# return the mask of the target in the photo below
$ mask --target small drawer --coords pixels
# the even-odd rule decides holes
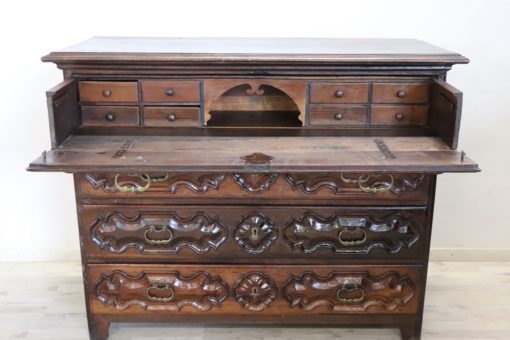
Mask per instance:
[[[119,106],[81,106],[82,120],[82,126],[139,126],[139,107]]]
[[[428,105],[422,105],[410,106],[372,105],[371,125],[414,126],[425,126],[428,122]]]
[[[369,86],[368,83],[334,83],[319,82],[315,83],[312,83],[310,87],[310,103],[328,103],[332,104],[341,103],[351,103],[355,104],[368,103],[368,90]]]
[[[363,106],[333,106],[311,105],[310,108],[310,125],[317,125],[340,126],[355,125],[362,126],[366,124],[367,107]]]
[[[408,104],[421,103],[427,103],[429,99],[429,84],[425,83],[417,83],[413,84],[405,83],[374,83],[372,90],[372,103],[404,103]]]
[[[143,116],[144,118],[144,126],[151,127],[175,127],[194,126],[198,126],[199,124],[200,109],[196,107],[145,107]]]
[[[123,82],[89,81],[81,81],[79,84],[79,96],[81,102],[119,103],[136,103],[138,100],[138,88],[136,82]]]
[[[142,92],[142,97],[144,102],[178,103],[200,103],[199,81],[153,80],[146,80],[141,82]]]

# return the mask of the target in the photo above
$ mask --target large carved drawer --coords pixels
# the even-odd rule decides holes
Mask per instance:
[[[372,204],[395,205],[426,205],[432,175],[419,174],[369,174],[315,173],[260,173],[216,173],[130,174],[98,173],[76,175],[80,197],[85,199],[104,198],[119,199],[153,198],[157,204],[161,199],[184,200],[202,200],[219,199],[238,204],[240,199],[263,199],[265,203],[287,204],[281,199],[287,199],[289,205],[297,201],[310,202],[315,205],[330,202],[336,205],[359,205],[363,200]]]
[[[233,259],[246,263],[258,259],[263,259],[270,262],[287,263],[314,261],[318,263],[326,261],[338,263],[350,263],[354,260],[380,259],[418,262],[426,246],[428,230],[426,230],[428,212],[426,208],[408,208],[392,209],[388,208],[296,206],[289,207],[273,206],[79,206],[83,249],[89,261],[142,261],[202,262],[228,262]]]
[[[275,322],[283,322],[285,318],[300,315],[377,313],[384,314],[416,313],[421,287],[421,267],[413,266],[255,266],[210,265],[206,266],[192,265],[183,266],[173,265],[88,265],[87,270],[88,290],[91,312],[106,314],[124,313],[137,314],[170,313],[175,314],[270,315],[279,316]]]

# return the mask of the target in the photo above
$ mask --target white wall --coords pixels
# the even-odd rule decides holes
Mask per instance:
[[[41,55],[96,35],[167,36],[326,37],[393,37],[418,38],[461,53],[471,59],[471,64],[456,67],[449,73],[449,81],[464,92],[464,106],[460,145],[484,170],[479,174],[451,174],[439,176],[433,248],[503,248],[510,249],[510,225],[508,216],[510,189],[508,174],[510,167],[510,93],[508,83],[510,79],[510,2],[506,1],[341,1],[218,1],[104,1],[92,0],[81,2],[47,0],[43,1],[3,1],[0,10],[0,33],[1,165],[2,208],[0,222],[0,260],[35,260],[78,259],[78,236],[71,175],[62,174],[26,173],[24,167],[50,145],[44,91],[61,81],[61,72],[53,65],[40,62]]]

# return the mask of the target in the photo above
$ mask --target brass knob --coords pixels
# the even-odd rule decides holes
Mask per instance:
[[[404,115],[399,113],[395,115],[395,119],[398,121],[402,121],[404,119]]]
[[[105,119],[108,121],[110,121],[110,122],[115,120],[115,115],[113,113],[109,113],[105,115]]]
[[[335,96],[339,98],[343,96],[344,94],[345,93],[341,90],[337,90],[335,93]]]
[[[404,98],[406,96],[406,92],[402,90],[401,90],[396,93],[396,94],[398,98]]]
[[[342,113],[338,113],[335,115],[335,119],[337,120],[341,120],[343,119],[343,115]]]
[[[167,118],[169,121],[175,121],[176,119],[176,115],[172,113],[168,115]]]
[[[165,92],[166,95],[168,96],[172,96],[174,93],[175,92],[171,89],[167,89]]]
[[[104,97],[109,97],[111,95],[111,91],[109,90],[104,90],[102,93]]]

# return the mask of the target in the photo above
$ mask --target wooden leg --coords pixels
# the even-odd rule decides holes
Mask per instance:
[[[419,319],[412,323],[408,324],[410,325],[402,326],[400,329],[401,336],[402,340],[419,340],[421,339],[421,335],[422,325],[421,319]]]
[[[97,315],[90,315],[88,321],[90,337],[91,340],[107,340],[110,323],[111,322],[102,317]]]

